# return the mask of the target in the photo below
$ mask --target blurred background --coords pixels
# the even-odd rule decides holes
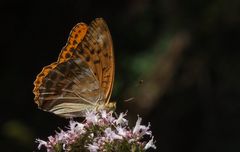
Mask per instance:
[[[1,21],[0,25],[1,65],[1,82],[0,143],[1,151],[36,151],[37,146],[34,142],[36,138],[47,139],[58,127],[63,128],[68,123],[65,119],[43,111],[39,110],[34,102],[34,96],[32,92],[34,79],[43,67],[57,60],[58,55],[61,49],[65,44],[71,29],[78,22],[90,23],[95,17],[103,17],[106,21],[111,32],[115,50],[116,70],[112,100],[117,101],[117,112],[128,111],[132,127],[137,119],[137,113],[143,118],[145,124],[151,121],[151,128],[156,141],[157,151],[166,152],[240,152],[240,80],[240,49],[240,1],[212,0],[193,1],[189,0],[132,0],[110,1],[77,0],[61,1],[35,1],[31,0],[21,1],[13,1],[2,0],[0,4],[0,11]]]

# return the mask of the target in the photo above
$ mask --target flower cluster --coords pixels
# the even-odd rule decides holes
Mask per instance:
[[[156,149],[151,131],[149,130],[150,124],[147,126],[141,124],[142,119],[139,116],[135,126],[131,129],[128,125],[127,119],[125,119],[126,113],[122,113],[118,116],[113,117],[113,112],[100,111],[98,112],[92,111],[86,113],[86,117],[83,123],[81,123],[71,120],[70,121],[68,128],[66,131],[61,130],[53,136],[48,137],[48,141],[45,141],[38,139],[35,141],[39,144],[38,149],[45,147],[47,150],[47,152],[78,151],[85,151],[96,152],[100,151],[113,152],[111,151],[120,152],[125,151],[134,152],[138,152],[145,151],[150,148]],[[145,136],[149,138],[151,139],[147,142],[143,141]]]

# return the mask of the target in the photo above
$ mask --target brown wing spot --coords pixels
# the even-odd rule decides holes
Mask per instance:
[[[41,82],[38,80],[34,82],[36,83],[34,84],[39,84]]]
[[[60,72],[65,74],[67,70],[67,67],[62,65],[61,63],[57,68]]]
[[[51,88],[53,86],[53,82],[50,80],[46,81],[45,85],[46,83],[46,88]]]
[[[73,47],[72,46],[69,50],[70,52],[74,52],[75,48]]]
[[[94,49],[90,50],[90,52],[93,56],[94,53],[94,50],[92,50]]]
[[[60,76],[57,78],[61,81],[65,79],[64,76]]]
[[[106,53],[105,55],[104,53],[104,57],[108,57],[108,53]]]
[[[71,57],[70,53],[66,53],[65,56],[65,58],[70,58]]]
[[[101,50],[100,48],[98,51],[97,49],[97,54],[100,54]]]
[[[78,36],[78,34],[75,34],[75,38],[79,37]]]
[[[111,76],[109,75],[105,75],[104,78],[109,78]]]
[[[57,77],[57,73],[55,72],[51,72],[49,75],[50,79],[55,80]]]
[[[78,51],[80,52],[79,53],[82,55],[84,54],[84,50],[82,49]]]
[[[108,83],[108,81],[102,81],[102,83]]]
[[[95,59],[94,64],[99,64],[100,62],[100,60],[96,60]]]
[[[85,57],[85,59],[88,63],[90,60],[90,56],[86,56],[88,57]]]
[[[73,42],[73,46],[74,45],[78,44],[76,40],[74,40]]]

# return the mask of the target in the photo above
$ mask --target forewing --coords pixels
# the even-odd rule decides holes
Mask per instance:
[[[47,71],[47,74],[42,78],[40,83],[35,88],[35,94],[39,95],[35,97],[35,102],[38,104],[39,108],[49,112],[52,112],[58,115],[66,117],[76,117],[83,116],[87,110],[91,110],[96,107],[96,103],[103,102],[104,95],[101,89],[98,81],[92,71],[86,63],[80,59],[70,59],[60,63],[56,64],[56,66]],[[40,74],[45,72],[45,67]]]
[[[110,33],[110,32],[106,23],[102,18],[98,18],[91,22],[91,23],[88,27],[88,29],[85,36],[81,42],[77,47],[72,56],[74,58],[79,58],[85,60],[86,62],[93,71],[97,78],[103,90],[105,99],[105,102],[108,102],[111,94],[113,85],[114,77],[114,58],[112,40]]]
[[[87,29],[87,25],[84,23],[79,23],[75,25],[72,29],[70,33],[66,44],[62,49],[60,53],[58,58],[58,62],[63,62],[68,59],[72,56],[73,52],[81,41],[82,41],[86,33]]]

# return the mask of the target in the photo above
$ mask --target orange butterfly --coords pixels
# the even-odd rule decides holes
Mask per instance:
[[[51,64],[43,68],[43,70],[38,74],[34,83],[35,86],[33,92],[35,95],[34,99],[40,109],[68,118],[73,117],[80,117],[85,115],[86,111],[101,109],[111,109],[115,108],[115,103],[109,101],[112,91],[114,79],[114,56],[111,36],[106,22],[101,18],[97,18],[91,22],[89,26],[84,23],[79,23],[73,27],[66,44],[61,51],[58,58],[58,61]]]

